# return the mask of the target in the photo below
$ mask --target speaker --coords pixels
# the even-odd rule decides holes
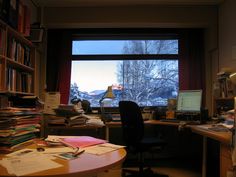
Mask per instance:
[[[200,118],[200,122],[203,123],[204,123],[209,120],[208,109],[204,108],[202,108],[201,111]]]
[[[30,29],[30,40],[33,42],[37,42],[35,43],[39,42],[42,42],[44,30],[43,28],[37,28],[39,29],[32,28],[34,29]]]

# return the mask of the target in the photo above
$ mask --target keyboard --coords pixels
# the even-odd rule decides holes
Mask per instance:
[[[121,121],[120,115],[112,115],[112,121],[117,121],[117,122]]]
[[[177,119],[160,119],[161,122],[169,122],[180,123],[181,120]]]

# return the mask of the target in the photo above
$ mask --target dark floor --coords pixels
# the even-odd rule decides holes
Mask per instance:
[[[198,165],[197,167],[194,162],[187,161],[183,161],[175,159],[175,160],[166,159],[164,160],[160,160],[157,162],[149,161],[149,163],[148,164],[152,166],[151,168],[154,172],[155,173],[160,174],[167,175],[170,177],[201,177],[201,170]],[[119,168],[115,168],[117,169],[114,169],[102,174],[103,175],[97,175],[100,177],[121,177],[121,169]],[[128,162],[124,163],[123,168],[128,169],[136,170],[138,169],[137,166],[135,167],[134,163],[126,163]]]

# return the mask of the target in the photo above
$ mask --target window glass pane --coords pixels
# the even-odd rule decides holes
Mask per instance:
[[[178,40],[85,40],[81,41],[75,40],[72,43],[72,55],[96,55],[101,54],[99,55],[125,54],[178,54]]]
[[[72,61],[71,79],[70,100],[75,97],[87,100],[90,102],[92,107],[100,107],[99,101],[104,94],[108,86],[112,86],[115,97],[113,100],[105,101],[105,106],[117,107],[120,100],[132,100],[136,102],[141,106],[150,106],[167,105],[167,99],[176,97],[179,85],[178,72],[178,60],[160,60],[118,60],[94,61]]]

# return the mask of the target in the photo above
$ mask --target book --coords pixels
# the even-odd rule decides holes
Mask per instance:
[[[68,146],[75,148],[81,148],[90,146],[99,144],[106,143],[106,140],[96,138],[88,136],[80,136],[76,137],[72,137],[64,138],[59,138],[59,141]]]
[[[30,36],[30,28],[31,14],[30,8],[26,5],[24,5],[23,10],[24,8],[23,12],[24,10],[24,23],[23,30],[24,36],[28,36],[26,37]]]

